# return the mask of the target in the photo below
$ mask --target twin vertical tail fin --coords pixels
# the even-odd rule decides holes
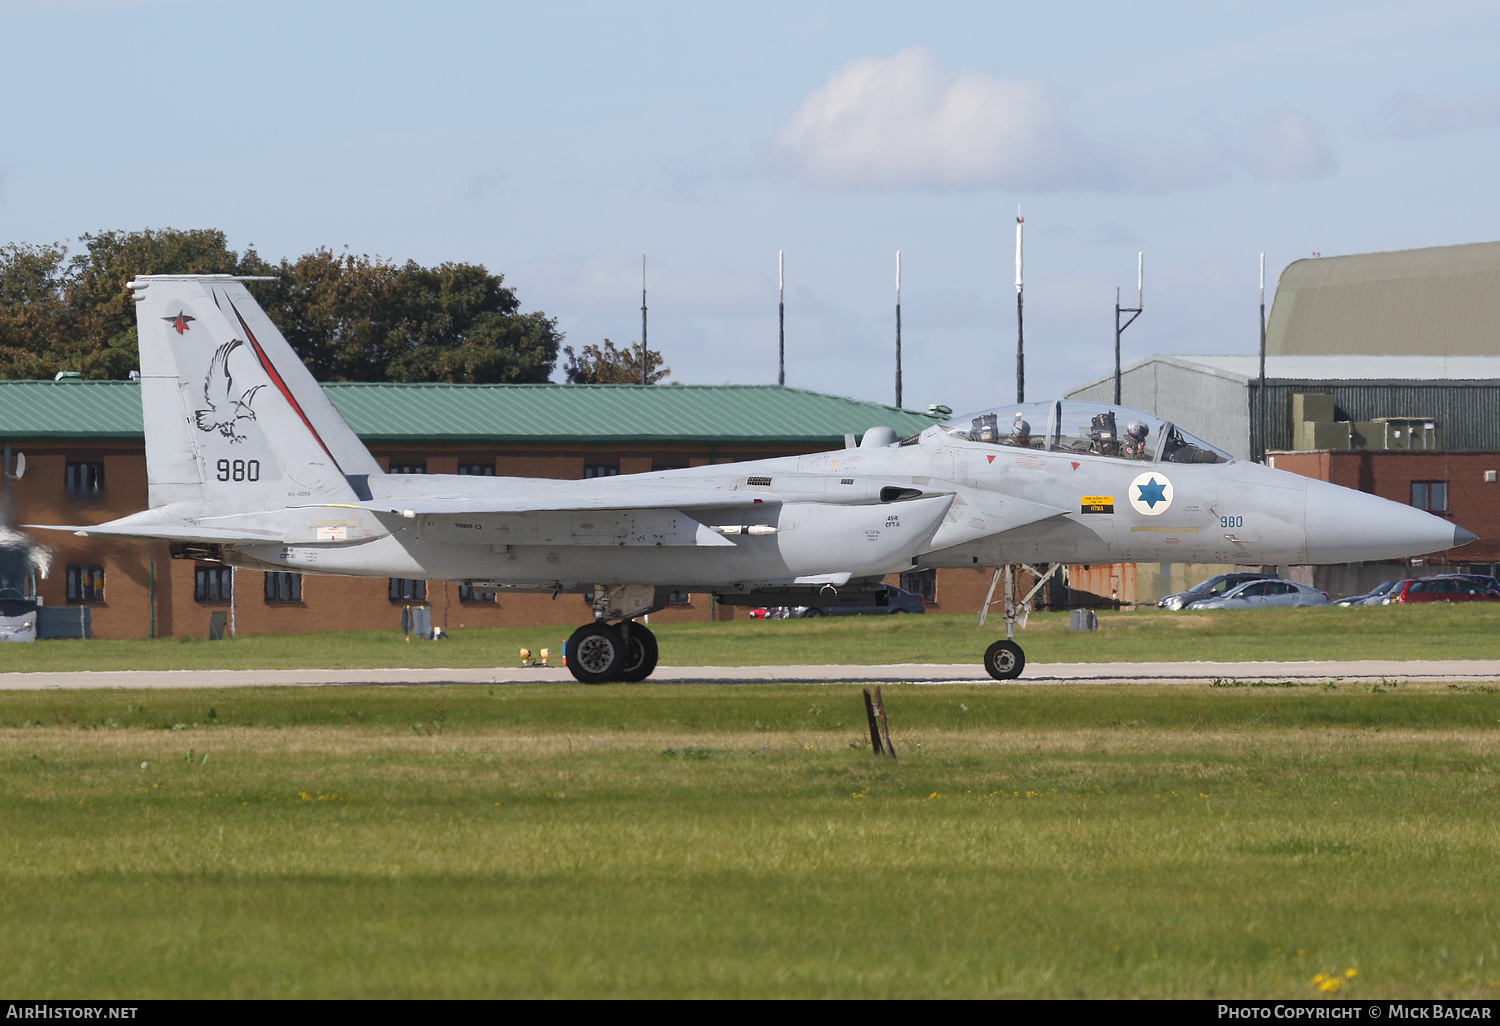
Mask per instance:
[[[248,279],[224,275],[141,275],[128,284],[136,303],[150,507],[183,503],[208,516],[368,499],[367,477],[382,471],[243,284]]]

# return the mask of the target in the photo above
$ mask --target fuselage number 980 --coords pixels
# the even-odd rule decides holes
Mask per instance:
[[[238,460],[220,459],[217,463],[217,479],[222,482],[232,481],[237,482],[255,482],[259,480],[260,474],[260,460]]]

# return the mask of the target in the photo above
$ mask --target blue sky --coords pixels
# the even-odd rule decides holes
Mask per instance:
[[[1155,352],[1252,353],[1257,341],[1257,257],[1266,252],[1269,279],[1298,257],[1498,239],[1500,140],[1500,3],[762,4],[31,2],[0,2],[0,242],[58,242],[99,228],[216,227],[274,260],[322,246],[399,259],[480,261],[515,285],[524,305],[558,317],[572,345],[639,339],[639,257],[650,266],[650,339],[683,383],[769,383],[776,375],[776,251],[787,251],[788,384],[885,402],[893,400],[894,260],[902,250],[905,405],[976,409],[1014,398],[1013,230],[1018,203],[1027,222],[1027,398],[1043,398],[1111,368],[1114,287],[1134,287],[1136,250],[1146,252],[1146,314],[1125,335],[1126,362]]]

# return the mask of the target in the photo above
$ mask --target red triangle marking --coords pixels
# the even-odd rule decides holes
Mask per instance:
[[[1076,471],[1080,465],[1080,463],[1076,461],[1070,461],[1072,468]]]
[[[993,463],[996,457],[992,454],[987,455],[987,459],[989,463]]]

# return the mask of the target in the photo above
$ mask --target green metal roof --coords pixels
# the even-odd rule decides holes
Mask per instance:
[[[493,385],[329,383],[323,387],[353,430],[369,444],[467,443],[558,444],[693,443],[719,445],[838,445],[846,433],[862,434],[868,427],[890,426],[903,436],[915,434],[937,421],[928,414],[809,391],[773,386]],[[133,381],[73,380],[60,381],[0,381],[0,439],[64,439],[141,440],[142,426],[139,386]]]
[[[143,427],[139,384],[133,381],[64,379],[60,381],[0,380],[0,439],[81,439],[143,441]]]

